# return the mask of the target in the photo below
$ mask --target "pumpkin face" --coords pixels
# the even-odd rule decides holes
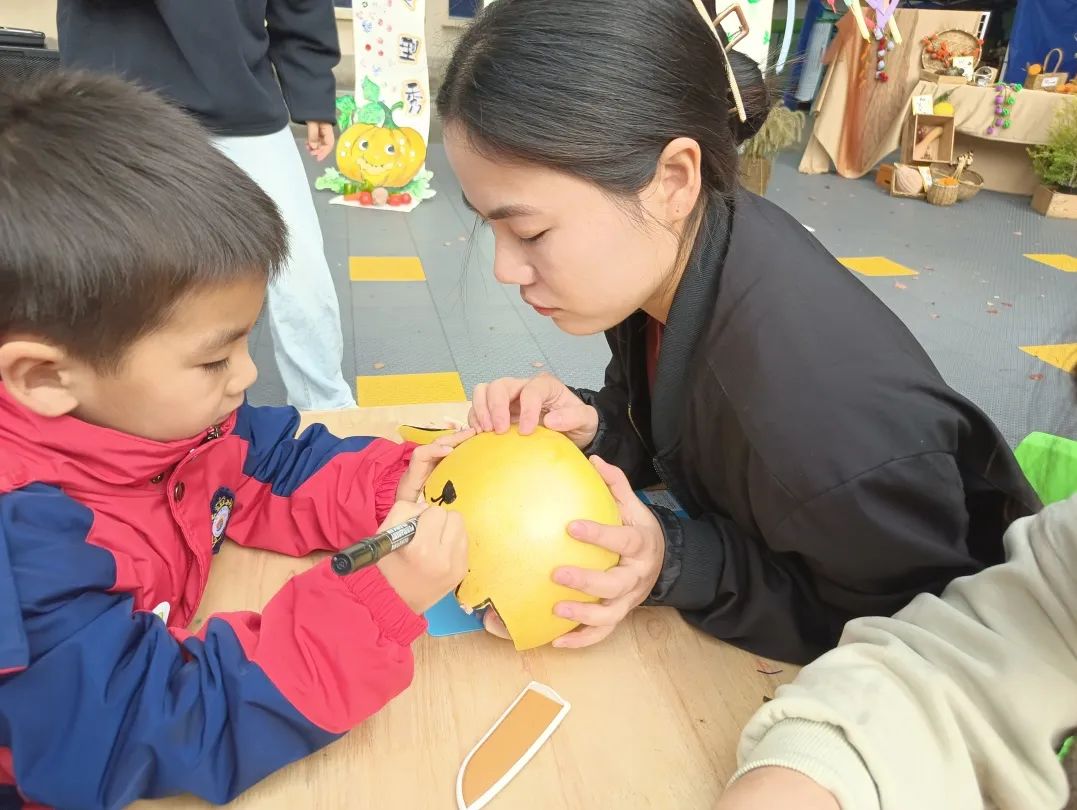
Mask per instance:
[[[348,178],[375,188],[400,188],[408,184],[415,176],[424,163],[426,155],[426,145],[418,132],[410,128],[387,127],[366,123],[358,123],[348,128],[341,136],[337,149],[337,164],[339,171]]]
[[[462,514],[469,541],[468,573],[457,590],[457,599],[463,606],[477,608],[490,604],[503,621],[518,651],[542,646],[578,626],[576,622],[554,615],[553,608],[558,601],[598,602],[596,598],[554,583],[551,573],[562,565],[605,571],[618,563],[618,555],[598,546],[576,540],[567,533],[567,525],[576,518],[611,525],[621,525],[618,507],[603,479],[579,449],[563,435],[541,427],[528,436],[521,436],[514,425],[506,434],[481,433],[457,446],[436,468],[424,486],[425,500]]]

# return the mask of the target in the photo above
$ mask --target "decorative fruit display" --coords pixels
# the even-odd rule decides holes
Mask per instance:
[[[1012,124],[1012,111],[1016,101],[1016,96],[1023,88],[1023,84],[1017,83],[1008,85],[1001,83],[997,86],[997,92],[994,99],[995,105],[995,118],[985,131],[986,135],[994,135],[997,131],[1010,128]]]
[[[344,176],[370,187],[401,188],[411,181],[425,162],[426,146],[421,135],[414,129],[397,126],[393,117],[396,110],[403,107],[403,102],[398,102],[390,107],[379,100],[381,90],[367,78],[364,82],[364,97],[369,102],[359,110],[358,121],[344,131],[337,146],[337,167]]]
[[[984,43],[984,39],[977,39],[966,31],[950,30],[928,36],[921,41],[925,58],[924,67],[944,75],[963,75],[959,68],[954,74],[946,72],[953,68],[953,57],[968,56],[973,57],[976,63],[980,59]]]
[[[932,109],[933,115],[948,116],[953,116],[955,113],[955,108],[949,99],[954,90],[950,90],[940,96],[935,102]]]
[[[339,96],[336,101],[337,123],[341,133],[335,152],[336,168],[327,168],[315,182],[315,189],[334,191],[343,202],[367,207],[412,209],[413,204],[433,197],[436,192],[429,186],[433,174],[424,168],[427,152],[427,146],[421,133],[416,129],[398,124],[395,116],[405,105],[403,101],[390,105],[382,101],[380,87],[368,77],[362,82],[363,104],[358,106],[355,96]]]

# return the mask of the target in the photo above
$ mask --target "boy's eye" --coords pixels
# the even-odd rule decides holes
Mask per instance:
[[[221,360],[208,363],[202,365],[202,368],[206,371],[211,373],[224,371],[228,368],[230,359],[226,358]]]

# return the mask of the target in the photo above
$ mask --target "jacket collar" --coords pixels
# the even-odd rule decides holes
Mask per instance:
[[[175,442],[158,442],[90,424],[70,416],[45,418],[26,410],[11,397],[4,385],[0,382],[0,492],[9,491],[36,481],[79,489],[147,484],[155,477],[170,470],[207,438],[206,434]],[[233,413],[220,429],[222,435],[232,430],[236,417]]]
[[[676,290],[663,335],[655,381],[650,418],[653,439],[658,457],[664,456],[676,449],[681,431],[680,419],[692,377],[690,368],[697,345],[713,314],[731,230],[735,233],[736,206],[732,198],[713,197],[701,226],[688,264]],[[743,193],[737,193],[736,203],[742,202]]]

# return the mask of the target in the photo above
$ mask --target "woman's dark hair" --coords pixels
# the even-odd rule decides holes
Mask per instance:
[[[499,0],[484,11],[456,47],[437,100],[437,110],[447,125],[463,125],[475,149],[486,155],[541,165],[582,178],[622,198],[639,193],[653,178],[659,156],[670,141],[682,136],[694,139],[701,145],[703,198],[731,194],[738,181],[736,146],[757,131],[769,112],[770,98],[758,68],[749,57],[731,51],[730,55],[749,121],[740,122],[731,98],[719,44],[691,0]]]

